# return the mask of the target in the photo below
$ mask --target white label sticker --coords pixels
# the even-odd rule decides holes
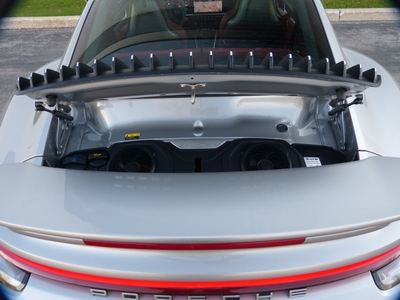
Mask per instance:
[[[304,162],[305,160],[306,167],[315,167],[322,166],[321,162],[320,161],[319,157],[304,157]]]

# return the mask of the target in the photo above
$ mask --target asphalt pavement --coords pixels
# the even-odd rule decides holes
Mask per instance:
[[[15,88],[16,80],[18,76],[28,77],[31,72],[39,68],[45,63],[62,56],[73,30],[70,28],[63,28],[61,29],[40,29],[18,30],[0,30],[0,85],[2,89],[0,96],[0,112],[13,93]],[[359,51],[371,57],[390,71],[396,80],[400,83],[400,59],[399,55],[400,37],[400,22],[386,21],[378,22],[338,22],[332,23],[341,45]]]
[[[353,49],[364,54],[365,54],[375,60],[388,70],[400,84],[400,22],[363,22],[355,23],[351,22],[341,23],[333,23],[336,34],[342,46]]]
[[[39,68],[46,63],[55,59],[63,55],[65,49],[74,29],[51,29],[29,30],[0,30],[0,84],[1,88],[0,101],[0,112],[7,101],[12,95],[15,90],[16,80],[18,76],[28,77],[30,73]]]

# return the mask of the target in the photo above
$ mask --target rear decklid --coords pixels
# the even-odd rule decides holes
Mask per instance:
[[[398,200],[400,189],[397,178],[400,167],[400,159],[375,157],[362,161],[320,167],[251,172],[206,173],[186,174],[148,174],[80,171],[40,167],[28,163],[0,165],[0,224],[11,229],[81,239],[133,242],[172,243],[214,243],[303,238],[332,234],[387,224],[400,219],[400,206]]]
[[[379,87],[381,83],[381,77],[374,68],[364,71],[361,65],[355,65],[348,67],[345,61],[332,63],[327,57],[315,63],[310,55],[299,59],[290,54],[283,57],[275,57],[271,51],[262,54],[266,56],[262,61],[256,64],[253,51],[247,53],[238,51],[211,51],[202,53],[200,62],[196,61],[192,51],[178,54],[186,56],[186,64],[177,64],[175,52],[163,53],[158,57],[155,53],[149,52],[147,57],[141,60],[133,55],[127,60],[123,61],[116,57],[112,58],[109,64],[96,59],[91,66],[81,63],[77,63],[74,69],[63,65],[59,70],[45,69],[42,74],[32,72],[29,78],[18,77],[16,95],[27,95],[35,99],[45,98],[51,95],[54,99],[70,101],[89,101],[100,98],[129,96],[133,97],[151,95],[190,95],[192,91],[190,87],[202,86],[196,89],[196,94],[202,95],[219,94],[255,94],[276,93],[280,94],[335,95],[340,88],[346,91],[360,92],[369,87]],[[241,57],[246,57],[242,63],[238,64],[235,59],[237,54]],[[224,64],[217,63],[216,55]]]

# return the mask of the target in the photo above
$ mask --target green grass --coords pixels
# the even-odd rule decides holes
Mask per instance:
[[[85,0],[19,0],[19,4],[9,12],[8,16],[12,17],[19,16],[17,17],[30,16],[57,16],[80,15],[85,5]],[[325,8],[378,8],[393,7],[392,3],[387,0],[321,0]],[[111,1],[115,0],[108,0]]]
[[[85,0],[19,0],[19,3],[13,7],[7,15],[7,16],[12,17],[21,17],[30,16],[34,17],[39,16],[61,16],[80,15],[86,3]]]
[[[330,8],[328,9],[337,8],[383,8],[394,7],[394,6],[391,1],[385,0],[321,0],[325,8]]]

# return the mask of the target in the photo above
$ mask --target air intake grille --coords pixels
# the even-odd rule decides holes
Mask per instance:
[[[109,171],[122,172],[131,172],[150,173],[154,172],[155,168],[155,161],[154,157],[147,149],[140,147],[131,147],[123,150],[116,154],[110,163],[109,167]]]
[[[243,171],[267,170],[280,169],[285,169],[291,167],[290,161],[283,151],[276,147],[266,144],[260,144],[252,146],[243,152],[242,159],[241,163]]]

